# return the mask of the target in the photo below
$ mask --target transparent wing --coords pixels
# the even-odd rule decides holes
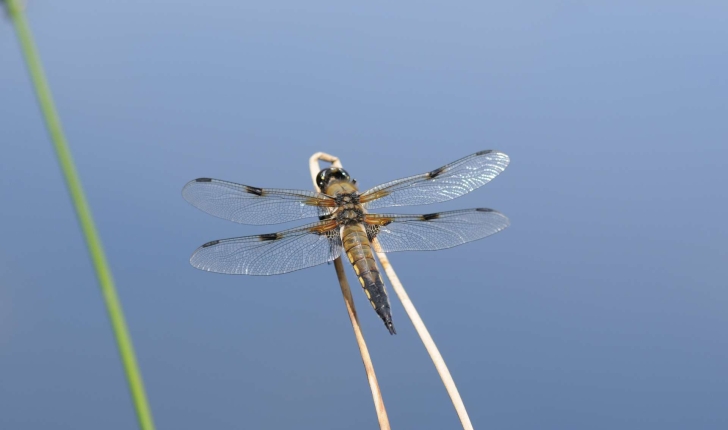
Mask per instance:
[[[365,192],[360,197],[360,201],[367,210],[385,207],[431,204],[457,198],[486,184],[504,170],[509,162],[509,158],[506,154],[492,150],[486,150],[471,155],[429,172],[386,183],[375,187]]]
[[[506,216],[492,209],[480,208],[419,215],[367,214],[365,220],[367,231],[370,239],[376,237],[381,247],[384,252],[424,250],[438,250],[452,247],[483,238],[503,230],[511,224]]]
[[[285,273],[325,263],[333,260],[341,254],[342,245],[336,222],[324,221],[275,233],[211,241],[203,245],[195,251],[190,260],[191,264],[198,269],[225,274],[272,275]]]
[[[214,216],[240,223],[257,225],[268,224],[276,224],[311,217],[320,217],[331,213],[335,206],[335,201],[327,195],[311,191],[258,188],[210,178],[199,178],[186,184],[182,191],[183,197],[194,206]]]

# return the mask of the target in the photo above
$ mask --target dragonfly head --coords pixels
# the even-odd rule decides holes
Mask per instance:
[[[343,168],[332,167],[321,170],[318,174],[316,178],[316,183],[322,192],[327,189],[331,182],[336,181],[344,181],[351,182],[352,180],[349,174]]]

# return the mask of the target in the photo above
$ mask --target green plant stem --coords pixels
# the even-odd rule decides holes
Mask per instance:
[[[43,70],[39,56],[36,50],[28,23],[23,13],[20,0],[6,0],[9,14],[14,24],[43,115],[48,129],[82,230],[87,244],[105,302],[117,343],[141,430],[153,430],[154,426],[152,416],[146,396],[142,378],[137,364],[131,339],[128,331],[120,302],[115,289],[113,279],[86,198],[61,126]]]

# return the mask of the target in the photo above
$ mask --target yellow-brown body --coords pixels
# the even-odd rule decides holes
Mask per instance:
[[[334,181],[323,191],[330,196],[337,197],[338,206],[331,216],[338,221],[344,250],[372,306],[392,334],[396,333],[392,323],[391,308],[383,281],[374,259],[372,248],[364,223],[364,211],[358,200],[358,194],[356,186],[352,182],[344,181]]]

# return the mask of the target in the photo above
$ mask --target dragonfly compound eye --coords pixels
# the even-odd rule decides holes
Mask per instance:
[[[344,169],[335,167],[331,167],[320,171],[316,178],[316,182],[319,188],[323,191],[326,189],[331,182],[336,180],[351,181],[351,177]]]

